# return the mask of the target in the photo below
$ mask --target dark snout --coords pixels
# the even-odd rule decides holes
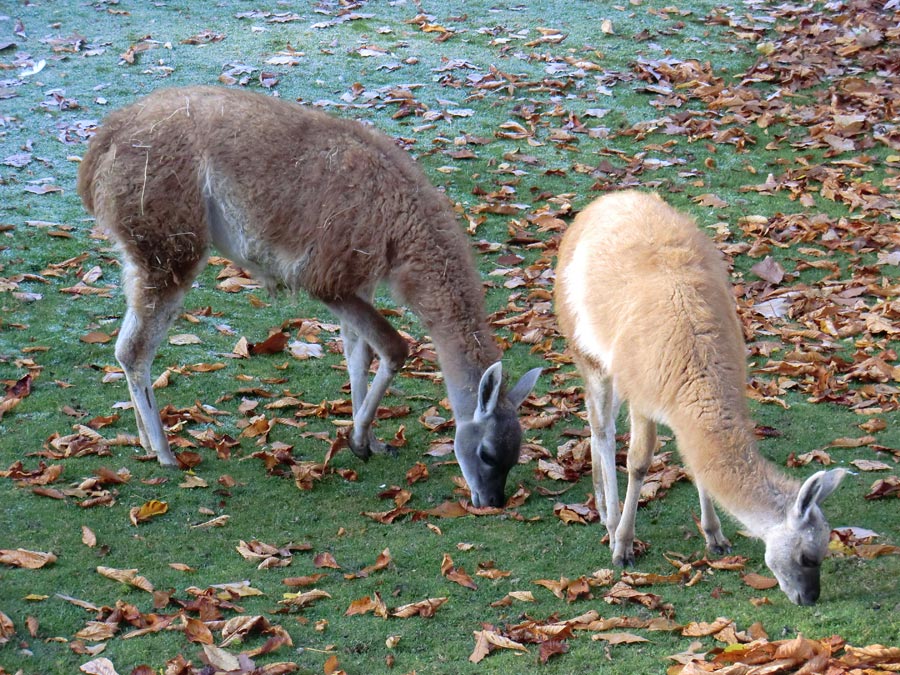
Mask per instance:
[[[505,504],[505,497],[502,485],[500,488],[481,492],[472,491],[471,497],[473,505],[477,508],[502,508]]]
[[[817,585],[815,588],[808,591],[804,590],[798,594],[797,598],[793,599],[796,604],[803,606],[810,606],[816,603],[820,594],[820,589]]]
[[[799,588],[795,593],[791,595],[791,599],[795,604],[803,606],[810,606],[816,603],[820,595],[820,580],[818,568],[814,573],[811,572],[804,576]]]

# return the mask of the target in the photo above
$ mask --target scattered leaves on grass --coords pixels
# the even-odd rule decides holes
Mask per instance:
[[[505,347],[517,342],[555,366],[568,362],[553,346],[557,336],[550,306],[554,244],[574,211],[575,196],[527,191],[528,181],[592,176],[594,192],[624,184],[675,190],[714,217],[731,220],[709,228],[728,258],[740,261],[736,298],[754,362],[749,395],[762,404],[788,407],[787,392],[872,415],[859,438],[839,438],[823,448],[790,456],[788,466],[850,462],[863,471],[887,471],[891,464],[839,453],[858,447],[900,456],[877,443],[885,418],[900,407],[896,347],[899,317],[891,268],[900,262],[896,249],[896,153],[882,163],[878,150],[900,148],[890,77],[897,59],[896,1],[882,7],[850,0],[827,7],[716,7],[705,18],[675,7],[647,8],[648,27],[632,37],[654,47],[634,55],[625,71],[613,71],[596,48],[583,49],[558,27],[479,27],[487,45],[501,55],[488,68],[466,58],[443,58],[433,71],[440,86],[459,93],[462,104],[430,97],[416,84],[382,86],[355,81],[338,100],[315,105],[381,110],[441,130],[434,147],[445,164],[434,170],[450,177],[485,158],[492,142],[511,146],[472,189],[475,204],[459,208],[477,247],[497,267],[486,279],[503,301],[489,318]],[[536,644],[540,662],[561,657],[578,630],[613,646],[646,639],[631,630],[675,630],[672,607],[645,586],[699,583],[712,574],[738,573],[752,589],[770,588],[775,580],[745,571],[747,559],[731,556],[714,560],[670,557],[677,571],[670,575],[602,570],[590,575],[534,582],[573,604],[599,595],[612,606],[640,605],[641,618],[586,615],[562,622],[558,617],[477,631],[474,662],[501,648],[524,652]],[[242,612],[233,602],[259,592],[244,581],[189,591],[189,600],[161,591],[152,596],[160,614],[147,614],[120,600],[108,608],[64,597],[97,617],[76,634],[79,640],[112,638],[128,626],[127,639],[160,630],[177,630],[204,647],[196,667],[180,656],[170,660],[165,671],[180,675],[211,671],[290,673],[295,664],[255,665],[251,659],[291,640],[261,616],[207,617],[204,613]],[[188,410],[164,409],[164,421],[185,469],[200,460],[199,446],[213,450],[221,461],[255,443],[268,475],[285,476],[307,491],[335,473],[351,481],[355,473],[329,463],[343,442],[322,431],[301,435],[333,443],[325,462],[300,460],[302,451],[270,440],[304,416],[349,423],[349,400],[304,402],[300,394],[254,386],[253,400],[238,406],[240,439],[215,431],[217,412],[200,402]],[[896,670],[896,649],[875,645],[860,650],[832,640],[767,642],[765,634],[724,620],[689,623],[683,630],[727,645],[679,655],[671,672],[849,672],[854,669]],[[548,392],[525,403],[523,461],[537,464],[535,479],[565,483],[562,490],[536,489],[554,500],[553,513],[566,524],[592,524],[599,518],[592,496],[560,499],[560,493],[590,473],[589,446],[580,428],[554,454],[532,436],[559,427],[585,406],[578,390],[557,370]],[[105,438],[96,432],[117,419],[97,417],[43,443],[35,470],[18,462],[0,474],[33,494],[84,507],[113,504],[128,478],[107,468],[69,486],[60,481],[64,466],[43,461],[66,460],[66,478],[82,456],[107,455],[119,445],[138,445],[134,437]],[[656,37],[683,30],[687,17],[733,37],[755,60],[746,73],[724,73],[716,64],[657,52]],[[77,284],[52,289],[83,302],[112,295],[113,286],[98,287],[101,269],[86,254],[48,267],[39,275],[2,272],[0,292],[13,301],[39,303],[52,293],[32,293],[27,286],[75,275]],[[760,145],[786,156],[764,168],[752,167],[742,191],[753,197],[780,195],[798,208],[733,215],[741,201],[710,183],[707,172],[721,171],[723,146],[734,160]],[[515,519],[529,492],[519,489],[503,509],[474,509],[459,489],[456,498],[418,509],[410,490],[391,488],[383,494],[395,508],[366,516],[380,523],[488,515]],[[12,30],[23,42],[0,44],[13,57],[6,92],[62,63],[57,55],[93,56],[104,50],[77,36],[42,38],[46,58],[22,54],[28,34],[20,20]],[[297,318],[254,346],[241,337],[232,356],[290,353],[296,359],[323,358],[339,348],[339,342],[319,340],[315,330]],[[38,170],[50,163],[27,142],[0,162],[12,170],[5,179],[39,203],[61,201],[61,186]],[[287,44],[250,64],[223,64],[222,82],[277,89],[286,69],[305,62],[308,56]],[[49,111],[58,122],[55,142],[77,148],[96,128],[96,120],[64,119],[88,103],[40,86],[34,109]],[[405,67],[406,43],[392,37],[380,46],[378,37],[399,32],[386,26],[370,32],[347,51],[386,72]],[[120,58],[133,75],[167,76],[168,35],[137,39]],[[479,115],[478,100],[509,99],[510,119],[485,138],[443,131]],[[407,20],[408,34],[444,42],[473,31],[466,18],[419,14]],[[450,415],[437,404],[418,416],[433,458],[451,455]],[[857,532],[833,537],[830,554],[864,558],[897,554],[898,548]],[[654,114],[603,122],[623,113],[597,104],[623,84],[649,101]],[[433,612],[437,598],[389,610],[377,592],[353,603],[347,614],[371,612],[382,618]],[[641,493],[642,504],[659,498],[684,474],[661,452]],[[345,22],[373,18],[351,2],[315,7],[327,19],[310,25],[325,34]],[[241,541],[238,550],[263,568],[287,565],[295,549]],[[242,293],[252,308],[266,305],[250,292],[261,285],[230,264],[217,279],[221,292]],[[236,15],[251,30],[307,21],[299,12],[250,10]],[[410,338],[413,356],[403,374],[426,380],[438,378],[432,346]],[[0,418],[27,397],[40,364],[16,359],[31,374],[8,386],[0,403]],[[167,367],[154,389],[225,368],[224,362]],[[25,221],[44,235],[65,241],[80,236],[72,224]],[[866,499],[900,497],[896,475],[875,481]],[[440,568],[445,577],[474,590],[473,579],[446,554]],[[181,44],[206,46],[226,36],[195,25]],[[223,650],[253,632],[264,635],[268,646],[233,654]],[[390,565],[387,548],[374,563],[343,577],[361,579]],[[284,609],[297,609],[328,595],[316,590],[290,597]],[[602,41],[626,31],[624,19],[598,21]],[[399,417],[416,426],[408,405],[380,408],[378,418]],[[425,479],[435,466],[419,462],[405,476],[409,487]],[[535,601],[532,592],[513,590],[494,606]],[[287,586],[307,587],[335,574],[285,578]],[[104,345],[113,337],[88,326],[81,342]],[[540,63],[537,77],[515,73],[515,61]],[[0,612],[0,643],[13,637],[13,622]],[[131,512],[134,525],[156,514],[147,503]],[[508,237],[501,243],[487,238],[496,223],[506,223]],[[509,574],[481,564],[475,575],[494,580]],[[99,368],[105,383],[122,382],[121,369]],[[695,165],[690,144],[706,144],[710,155]],[[196,334],[172,335],[172,344],[199,344]],[[179,487],[206,487],[206,481],[188,473]],[[224,503],[235,482],[221,481],[215,489]],[[215,527],[229,521],[224,513],[192,528]],[[342,672],[333,654],[324,665],[328,675]],[[95,534],[84,526],[81,541],[96,548]],[[0,232],[18,236],[24,228],[0,223]],[[113,668],[105,659],[93,659],[84,668]],[[86,656],[94,647],[75,641],[71,649]],[[582,139],[596,139],[588,153],[576,153]],[[552,167],[541,145],[564,158]],[[333,558],[316,558],[320,567],[340,569]],[[112,16],[128,15],[111,1],[105,9]],[[619,142],[645,144],[636,151],[622,151]],[[20,350],[39,361],[39,344]],[[81,419],[91,414],[71,407],[62,410]],[[398,447],[406,441],[402,425],[393,440]],[[18,121],[4,117],[0,125],[13,131]],[[150,667],[140,666],[131,675],[147,675]],[[326,57],[338,40],[319,49]]]

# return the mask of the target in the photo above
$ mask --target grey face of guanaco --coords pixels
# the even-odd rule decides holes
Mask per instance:
[[[473,505],[477,507],[502,507],[505,502],[504,490],[508,473],[518,463],[522,434],[516,411],[532,389],[541,371],[539,368],[528,371],[506,395],[502,394],[502,377],[501,364],[497,362],[486,370],[479,384],[476,408],[472,420],[458,420],[454,446],[457,459],[467,483],[470,487]]]
[[[826,554],[831,530],[820,508],[821,502],[836,489],[846,473],[845,469],[836,469],[829,471],[819,471],[808,478],[801,487],[795,502],[790,506],[784,521],[766,535],[766,564],[775,575],[781,589],[793,603],[800,605],[814,605],[820,594],[820,574],[821,564]]]

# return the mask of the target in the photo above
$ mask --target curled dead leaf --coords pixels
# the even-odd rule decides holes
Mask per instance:
[[[137,569],[119,569],[103,566],[99,566],[95,569],[98,573],[105,577],[118,582],[133,586],[142,590],[152,593],[154,588],[151,582],[139,574]]]
[[[0,549],[0,564],[4,564],[27,569],[37,569],[57,561],[57,557],[54,553],[45,552],[31,551],[23,549]]]
[[[6,644],[15,633],[15,628],[11,619],[4,613],[0,610],[0,645]]]
[[[207,625],[202,621],[196,618],[190,617],[185,618],[184,630],[185,634],[189,641],[196,643],[207,645],[213,644],[215,640],[211,631]]]
[[[324,552],[316,555],[313,560],[314,566],[320,568],[326,568],[341,569],[341,567],[330,552]]]
[[[391,616],[399,618],[407,618],[418,615],[427,618],[432,617],[438,608],[448,601],[448,597],[440,597],[438,598],[431,598],[398,607],[391,612]]]
[[[315,602],[324,598],[331,598],[330,594],[319,589],[313,589],[309,591],[301,593],[285,593],[279,604],[294,608],[300,608],[305,607]]]

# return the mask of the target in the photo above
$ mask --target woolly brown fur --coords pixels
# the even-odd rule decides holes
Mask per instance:
[[[460,347],[482,368],[497,360],[500,353],[484,320],[483,291],[466,238],[445,195],[434,188],[410,156],[386,136],[355,121],[339,119],[294,103],[243,91],[211,86],[163,90],[109,115],[90,144],[79,172],[78,189],[87,209],[94,213],[123,251],[127,262],[139,267],[140,284],[159,292],[192,278],[204,262],[210,245],[210,219],[203,191],[211,187],[218,201],[230,207],[232,219],[247,223],[252,244],[246,257],[255,275],[272,288],[302,289],[324,302],[340,300],[388,281],[398,298],[418,314],[435,339],[464,340]]]

